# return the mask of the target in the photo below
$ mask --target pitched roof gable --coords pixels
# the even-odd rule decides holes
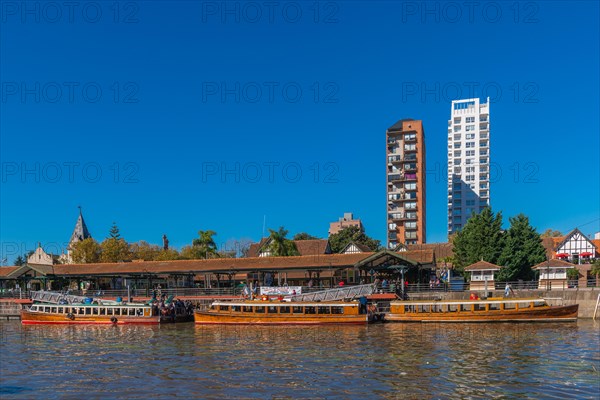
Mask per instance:
[[[482,260],[465,267],[465,271],[494,270],[500,270],[501,267],[495,264],[491,263]]]
[[[551,259],[547,261],[544,261],[532,267],[532,269],[558,268],[573,268],[577,267],[573,264],[566,261],[561,260],[557,259]]]

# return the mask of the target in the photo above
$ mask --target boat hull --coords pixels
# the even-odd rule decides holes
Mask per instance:
[[[401,314],[389,313],[385,315],[385,322],[433,322],[437,323],[442,322],[454,323],[501,322],[572,322],[577,320],[578,310],[578,304],[565,306],[554,306],[542,307],[538,309],[532,309],[504,311],[474,312],[470,312],[436,313],[432,312],[410,313]]]
[[[112,316],[89,316],[85,315],[81,316],[75,316],[71,319],[67,315],[61,314],[44,313],[30,312],[26,310],[21,310],[21,323],[26,325],[33,324],[65,324],[78,325],[87,324],[110,325],[137,324],[160,324],[160,316],[151,316],[147,317],[141,316],[117,316],[111,320]]]
[[[358,315],[338,316],[334,317],[330,316],[288,316],[284,317],[276,316],[263,316],[259,317],[253,316],[235,316],[199,311],[195,311],[195,324],[216,325],[316,325],[339,324],[368,324],[367,315]]]

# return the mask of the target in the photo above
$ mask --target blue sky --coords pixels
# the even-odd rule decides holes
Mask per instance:
[[[600,232],[599,91],[599,11],[597,2],[480,2],[473,10],[458,2],[319,2],[277,2],[226,2],[185,1],[81,2],[71,8],[55,2],[4,2],[0,11],[0,124],[2,173],[0,206],[2,258],[31,250],[38,241],[55,247],[69,240],[80,204],[92,235],[102,241],[114,220],[127,240],[159,243],[164,232],[176,248],[191,242],[200,228],[217,230],[219,244],[233,238],[261,239],[265,215],[267,227],[285,226],[292,234],[303,231],[325,238],[329,222],[350,211],[363,220],[369,235],[384,241],[386,232],[385,162],[385,130],[401,118],[423,119],[427,150],[427,242],[446,240],[446,135],[451,99],[491,96],[491,160],[498,172],[491,183],[492,208],[508,217],[523,212],[540,231],[550,227],[565,232],[579,225],[584,233]]]

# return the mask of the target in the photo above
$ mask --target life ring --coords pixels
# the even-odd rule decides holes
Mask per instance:
[[[72,313],[68,313],[67,316],[68,319],[70,320],[74,320],[75,318],[75,317]]]
[[[111,322],[115,324],[119,321],[118,320],[116,317],[112,316],[110,319]]]

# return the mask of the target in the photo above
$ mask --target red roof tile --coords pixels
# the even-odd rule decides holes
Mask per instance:
[[[486,270],[499,270],[501,267],[495,264],[491,263],[481,260],[466,267],[464,271]]]

